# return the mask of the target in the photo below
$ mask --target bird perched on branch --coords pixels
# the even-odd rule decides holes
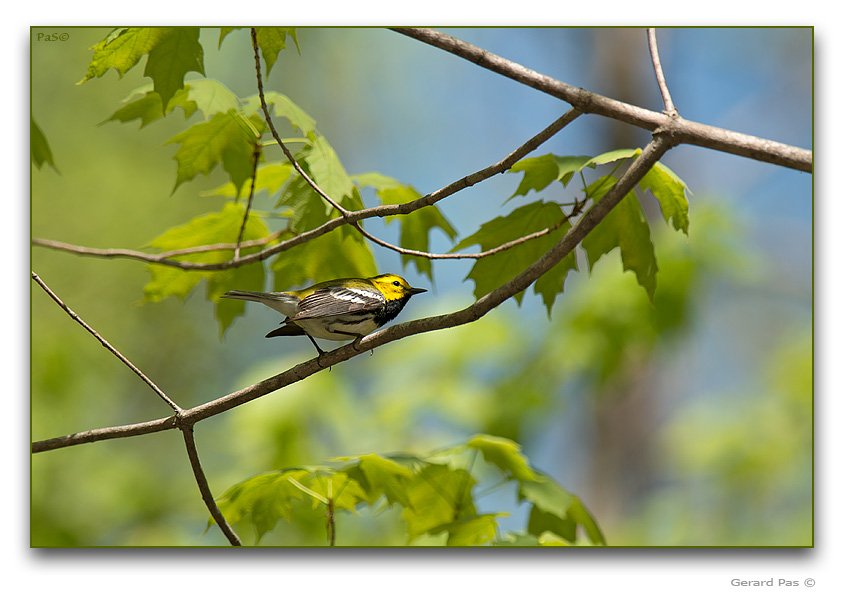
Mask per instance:
[[[321,356],[325,353],[316,342],[314,338],[341,341],[354,339],[356,349],[361,339],[395,318],[402,310],[412,296],[427,290],[411,287],[407,281],[398,275],[388,273],[368,278],[355,278],[337,279],[319,283],[301,290],[265,293],[233,290],[222,295],[228,298],[259,302],[285,315],[280,327],[268,333],[266,337],[307,335]]]

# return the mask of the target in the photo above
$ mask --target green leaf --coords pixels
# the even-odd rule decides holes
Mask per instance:
[[[220,36],[218,42],[218,50],[221,48],[223,41],[229,33],[235,30],[242,29],[239,27],[220,27]]]
[[[45,162],[58,172],[48,141],[40,128],[31,116],[30,136],[31,154],[31,161],[40,169]]]
[[[162,36],[150,51],[144,75],[153,79],[155,91],[161,96],[163,106],[167,106],[176,92],[184,87],[184,76],[191,71],[196,71],[204,76],[203,55],[203,50],[199,40],[200,27],[176,27],[168,29],[169,34]]]
[[[149,54],[144,74],[152,78],[155,92],[160,95],[163,106],[167,106],[170,100],[184,85],[184,75],[193,70],[204,75],[203,56],[198,27],[154,27],[152,28],[122,28],[114,30],[107,38],[93,47],[94,55],[85,76],[79,84],[95,77],[101,77],[111,68],[117,70],[120,77],[133,68],[144,55]]]
[[[543,255],[560,240],[571,226],[566,221],[556,229],[540,237],[526,241],[516,246],[477,260],[466,278],[475,281],[474,296],[479,298],[518,275]],[[482,225],[478,232],[462,240],[450,251],[454,252],[474,244],[480,244],[482,251],[486,251],[535,232],[557,225],[566,217],[562,209],[558,204],[539,201],[518,208],[508,215],[496,218]],[[549,313],[557,294],[562,291],[564,280],[569,271],[578,269],[573,251],[553,268],[545,282],[535,284],[534,292],[542,295]],[[519,304],[522,300],[523,292],[514,296]]]
[[[259,166],[256,172],[255,191],[256,194],[261,191],[265,191],[271,196],[280,190],[289,180],[294,171],[293,167],[288,162],[280,163],[269,163]],[[214,189],[199,193],[203,196],[210,196],[215,195],[233,198],[238,197],[238,191],[233,183],[229,182]]]
[[[152,278],[144,288],[145,302],[158,302],[170,296],[184,299],[202,279],[208,279],[208,298],[214,301],[224,292],[234,287],[245,290],[262,290],[264,282],[264,270],[261,262],[222,271],[186,271],[175,267],[152,264],[148,266]],[[183,225],[170,229],[150,242],[149,246],[168,251],[201,246],[236,242],[243,220],[244,210],[241,205],[229,203],[219,212],[202,215]],[[215,313],[222,331],[229,325],[235,316],[243,313],[245,304],[231,300],[218,302]],[[230,260],[234,250],[219,250],[176,256],[172,259],[192,262],[215,263]],[[244,232],[243,241],[258,239],[268,236],[268,230],[260,219],[250,214]],[[241,249],[242,256],[259,251],[259,247]]]
[[[234,243],[238,235],[244,212],[243,206],[233,203],[226,203],[221,211],[198,216],[183,225],[169,229],[151,241],[147,245],[166,251],[222,243]],[[203,252],[192,255],[197,261],[212,262],[224,261],[229,258],[230,249],[221,251]],[[250,230],[259,227],[266,235],[266,229],[260,220],[250,215],[251,229],[248,224],[245,235],[255,235]]]
[[[407,487],[414,475],[411,470],[389,459],[381,457],[375,454],[367,454],[360,457],[358,465],[365,479],[365,488],[368,494],[375,495],[375,499],[382,493],[390,505],[398,503],[404,507],[410,507],[410,502],[407,495]]]
[[[381,192],[385,190],[397,189],[401,189],[405,190],[412,187],[406,185],[392,177],[376,172],[368,172],[353,175],[352,178],[355,183],[361,187],[371,187],[375,188],[376,192]],[[394,204],[399,202],[390,202]]]
[[[279,520],[292,520],[294,516],[294,506],[301,501],[309,501],[314,509],[326,504],[331,499],[335,510],[346,510],[354,512],[356,505],[363,501],[364,493],[359,484],[345,473],[324,467],[297,468],[265,473],[246,480],[231,487],[217,500],[219,508],[229,522],[233,523],[245,520],[254,526],[259,541],[266,532],[273,529]]]
[[[165,112],[162,106],[160,95],[152,90],[152,85],[148,84],[136,89],[122,102],[126,104],[101,123],[116,121],[124,123],[137,119],[141,120],[141,128],[163,117]],[[189,86],[185,88],[177,92],[171,100],[166,113],[171,112],[176,107],[182,107],[186,119],[197,110],[197,104],[189,99]]]
[[[571,544],[552,531],[548,530],[539,535],[538,540],[540,546],[568,546]]]
[[[594,167],[635,157],[641,154],[641,149],[618,149],[603,153],[594,157],[546,155],[524,159],[513,165],[508,173],[524,172],[524,176],[516,191],[510,198],[520,195],[526,195],[530,190],[541,191],[554,181],[561,181],[566,187],[573,174],[587,167]],[[642,191],[649,189],[659,202],[666,222],[673,224],[674,228],[688,234],[688,201],[686,197],[687,186],[679,177],[661,163],[657,163],[640,182],[639,186]]]
[[[621,252],[623,268],[634,272],[640,285],[645,289],[651,301],[656,287],[657,264],[653,245],[650,238],[650,228],[635,193],[631,191],[604,218],[582,242],[590,268],[604,255],[618,247]],[[591,186],[589,192],[597,203],[616,181],[608,175]]]
[[[138,119],[142,120],[140,128],[142,128],[165,115],[162,106],[160,96],[151,90],[139,99],[129,102],[123,107],[114,112],[104,123],[111,121],[117,121],[122,123],[126,123]]]
[[[426,253],[430,252],[430,232],[434,229],[441,229],[453,242],[459,234],[435,205],[431,205],[399,217],[401,226],[400,239],[400,244],[403,248]],[[426,275],[433,283],[432,261],[425,257],[402,254],[402,261],[405,268],[411,261],[415,266],[418,272]],[[387,222],[391,222],[395,217],[388,217]]]
[[[200,271],[186,271],[173,267],[150,264],[148,268],[151,279],[143,288],[145,302],[159,302],[168,297],[173,296],[183,300],[206,275]]]
[[[258,27],[256,30],[256,40],[266,65],[266,75],[268,76],[277,59],[278,53],[282,50],[286,48],[286,36],[290,34],[299,49],[295,34],[295,28],[283,27]]]
[[[94,54],[85,76],[77,85],[96,77],[102,77],[109,69],[114,68],[121,78],[127,72],[136,65],[143,56],[148,53],[170,34],[170,28],[118,28],[113,31],[102,41],[92,47]]]
[[[326,210],[324,200],[300,174],[294,172],[287,183],[283,188],[276,204],[276,209],[283,206],[290,210],[289,228],[298,233],[314,229],[328,221],[333,209]]]
[[[510,198],[520,195],[526,195],[530,190],[541,191],[555,181],[559,181],[566,187],[575,173],[581,171],[586,167],[594,168],[599,165],[629,158],[640,154],[642,149],[619,149],[600,154],[594,157],[582,156],[559,156],[551,154],[524,159],[514,164],[507,173],[513,173],[524,172],[524,176],[518,188]]]
[[[558,168],[553,154],[548,154],[538,157],[533,157],[521,160],[514,164],[508,172],[511,173],[524,172],[524,175],[519,185],[514,193],[510,198],[520,195],[526,195],[531,190],[538,192],[544,189],[557,179]]]
[[[563,488],[549,477],[537,472],[538,481],[522,481],[519,487],[518,496],[520,501],[526,500],[534,504],[530,515],[528,529],[530,533],[539,536],[546,531],[551,531],[572,543],[576,541],[576,525],[583,527],[592,544],[605,545],[605,540],[596,522],[577,497]]]
[[[377,274],[374,258],[368,245],[359,234],[345,234],[337,230],[278,254],[271,264],[274,275],[274,291],[282,291],[336,278],[357,277],[370,277]]]
[[[221,337],[234,320],[245,313],[245,303],[227,299],[220,299],[221,295],[233,288],[251,291],[263,291],[265,280],[265,270],[260,262],[215,272],[207,276],[207,287],[206,296],[208,300],[215,301],[214,315],[219,327],[219,333]],[[260,251],[259,247],[241,249],[241,255],[245,256]],[[247,225],[247,230],[244,234],[244,241],[255,238],[248,232],[252,220],[250,216],[250,221]]]
[[[525,500],[530,501],[533,505],[541,510],[561,518],[566,516],[570,507],[575,502],[575,497],[551,479],[537,472],[538,479],[530,481],[522,481],[519,486],[518,495],[520,501]]]
[[[329,500],[333,502],[335,509],[344,509],[353,512],[358,504],[366,500],[366,494],[359,483],[346,473],[327,468],[313,469],[308,475],[303,476],[299,482],[320,498],[311,498],[315,508]]]
[[[526,458],[522,455],[520,445],[508,439],[486,435],[476,435],[467,442],[468,447],[480,451],[486,461],[498,467],[508,477],[519,481],[528,480],[536,480],[537,476],[529,466]]]
[[[196,124],[170,139],[167,144],[176,143],[181,145],[174,157],[177,162],[177,179],[174,191],[182,183],[189,180],[202,173],[208,176],[212,170],[221,164],[230,177],[236,188],[240,191],[245,181],[250,178],[252,171],[253,150],[258,138],[253,124],[235,109],[224,113],[217,113],[210,120]]]
[[[315,183],[329,196],[336,202],[340,203],[344,197],[352,197],[355,187],[351,178],[346,172],[335,151],[324,137],[316,133],[309,133],[308,136],[311,141],[309,149],[304,152],[304,160],[307,165],[310,175]],[[327,214],[331,211],[332,207],[326,201],[325,206]]]
[[[528,523],[528,532],[538,537],[544,533],[550,531],[571,543],[576,542],[576,532],[577,526],[576,522],[564,515],[562,516],[546,512],[534,505],[530,511]]]
[[[293,127],[307,134],[315,131],[315,120],[287,96],[277,92],[269,91],[264,94],[265,101],[271,110],[271,114],[277,117],[283,117],[288,120]],[[261,108],[260,98],[259,95],[252,95],[244,100],[244,113],[248,114],[257,113]]]
[[[448,546],[476,546],[490,543],[497,546],[574,545],[581,525],[591,544],[606,544],[595,521],[578,499],[548,477],[530,468],[518,445],[509,440],[478,434],[462,445],[438,451],[426,457],[403,454],[384,456],[372,454],[334,459],[348,464],[339,470],[323,466],[292,469],[251,478],[229,489],[221,500],[221,508],[230,521],[250,520],[260,535],[273,527],[279,518],[292,519],[296,512],[292,505],[301,500],[307,501],[314,510],[333,501],[335,510],[344,510],[356,513],[361,503],[373,508],[383,495],[389,505],[401,505],[410,543],[419,536],[446,534]],[[509,478],[519,483],[518,500],[532,503],[527,534],[510,534],[504,539],[496,540],[499,519],[508,513],[477,513],[472,492],[476,483],[475,478],[464,469],[454,467],[457,457],[463,457],[467,448],[481,451],[487,461],[499,467]],[[444,464],[433,460],[448,460]]]
[[[593,516],[588,511],[578,497],[574,496],[574,503],[570,506],[568,513],[572,519],[583,527],[592,544],[604,546],[607,544],[604,536]]]
[[[442,464],[430,464],[422,469],[408,485],[407,494],[410,505],[403,510],[403,515],[408,527],[408,532],[411,539],[426,533],[441,526],[465,517],[475,516],[476,510],[470,493],[475,483],[474,478],[463,469],[454,469]]]
[[[674,229],[682,231],[688,236],[689,214],[689,204],[686,196],[687,186],[676,174],[667,167],[657,162],[638,184],[642,190],[649,190],[659,202],[662,213],[666,223],[673,223]]]
[[[590,159],[588,165],[593,168],[598,165],[601,165],[620,160],[631,158],[639,155],[642,151],[638,149],[618,149],[600,154]]]
[[[494,540],[497,527],[497,517],[507,516],[503,513],[492,513],[466,517],[434,527],[427,532],[431,534],[448,533],[447,546],[474,546],[481,545]]]
[[[542,297],[547,313],[550,319],[552,309],[558,295],[563,294],[565,280],[569,272],[578,270],[576,256],[574,251],[573,251],[539,278],[534,284],[534,292]],[[571,226],[566,224],[563,231],[567,231]]]
[[[277,56],[280,51],[286,48],[286,37],[289,35],[293,40],[297,47],[297,51],[301,52],[296,34],[296,29],[291,27],[258,27],[256,30],[256,40],[266,65],[266,71],[265,75],[268,75],[277,59]],[[225,37],[234,30],[241,28],[239,27],[221,27],[220,37],[218,43],[218,49],[220,48]]]
[[[290,479],[297,481],[301,480],[308,474],[308,470],[299,469],[271,472],[253,477],[235,485],[226,491],[216,503],[229,523],[246,520],[254,526],[259,541],[265,533],[273,529],[280,519],[291,520],[293,503],[303,499],[305,495]]]
[[[358,190],[346,172],[333,150],[324,138],[315,134],[308,134],[312,142],[294,153],[294,157],[313,181],[329,196],[346,209],[357,210],[364,207]],[[292,211],[290,227],[298,232],[314,229],[338,214],[335,208],[317,193],[303,177],[296,174],[282,191],[276,206],[288,206]]]
[[[515,547],[540,546],[540,544],[536,536],[529,534],[524,534],[509,532],[506,536],[498,540],[492,542],[492,546]]]
[[[200,109],[206,121],[215,114],[240,109],[240,103],[236,95],[222,83],[213,79],[196,79],[185,85],[185,91],[187,91],[187,99],[194,104],[196,109]],[[171,101],[171,110],[173,101]]]
[[[416,189],[409,185],[404,184],[394,178],[377,172],[368,172],[351,176],[352,181],[362,188],[369,187],[374,188],[376,194],[384,205],[390,205],[401,204],[415,200],[421,196]]]
[[[617,179],[611,175],[603,176],[585,188],[585,199],[592,199],[595,203],[606,194],[613,186],[616,183]]]
[[[594,167],[591,156],[558,156],[551,154],[524,159],[514,164],[507,173],[524,172],[524,176],[517,189],[510,198],[520,195],[525,195],[531,190],[539,192],[555,181],[561,181],[563,186],[567,186],[573,174],[587,166]]]

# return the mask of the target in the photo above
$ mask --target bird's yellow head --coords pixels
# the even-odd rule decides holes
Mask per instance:
[[[398,300],[405,299],[419,293],[426,292],[426,289],[422,289],[411,287],[407,281],[398,275],[388,273],[372,277],[368,279],[385,297],[388,302]]]

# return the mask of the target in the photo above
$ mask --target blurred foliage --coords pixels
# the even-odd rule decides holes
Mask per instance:
[[[618,533],[618,544],[682,544],[752,546],[812,546],[812,483],[813,465],[811,337],[802,331],[786,331],[758,372],[758,381],[727,392],[701,394],[667,420],[658,437],[665,469],[663,481],[623,524]],[[669,523],[666,516],[676,520]]]
[[[30,139],[31,149],[30,153],[32,162],[40,169],[45,162],[50,165],[54,170],[58,171],[47,139],[42,130],[39,128],[34,119],[30,118]]]
[[[339,515],[350,512],[357,516],[369,510],[377,514],[386,507],[400,507],[409,544],[425,537],[427,543],[454,546],[469,546],[489,543],[501,546],[545,545],[542,538],[552,535],[554,543],[572,545],[579,541],[592,545],[607,544],[594,519],[577,497],[531,467],[514,441],[476,434],[465,443],[425,456],[394,454],[384,457],[374,454],[339,458],[334,465],[292,468],[260,474],[232,486],[220,498],[220,509],[230,523],[251,526],[258,542],[282,520],[299,522],[305,516],[326,517],[326,543],[352,545],[364,543],[348,540],[343,533],[338,534]],[[475,472],[477,453],[500,473],[493,487],[498,489],[512,482],[517,486],[519,500],[530,504],[530,519],[523,531],[499,536],[497,520],[508,513],[478,513],[474,492],[479,485]],[[287,540],[286,524],[277,530],[282,543]],[[468,467],[462,459],[470,451]],[[391,531],[400,532],[397,525]]]
[[[448,444],[467,444],[473,434],[495,435],[522,445],[534,472],[575,490],[594,514],[609,545],[811,545],[811,326],[803,287],[796,287],[797,305],[775,301],[784,284],[776,263],[751,250],[750,230],[724,209],[714,209],[698,194],[687,238],[655,224],[650,232],[660,273],[650,301],[634,275],[623,272],[620,251],[602,247],[600,261],[579,253],[580,272],[567,272],[564,296],[524,295],[519,310],[511,300],[474,324],[402,340],[198,425],[195,437],[213,492],[274,469],[317,467],[357,451],[356,463],[378,451],[384,460],[406,451],[419,458]],[[162,116],[180,105],[190,125],[200,125],[236,94],[197,78],[182,89],[164,85],[173,98],[164,107],[138,69],[125,69],[122,76],[96,71],[111,83],[75,85],[107,29],[75,29],[69,43],[33,48],[33,64],[64,65],[33,73],[32,114],[47,134],[32,174],[32,236],[105,247],[135,247],[158,237],[159,249],[169,249],[174,228],[189,232],[207,215],[223,222],[242,190],[242,166],[208,168],[173,189],[178,147],[163,142],[184,132],[185,119]],[[174,291],[180,301],[153,291],[142,308],[143,286],[161,286],[141,263],[84,258],[35,247],[31,267],[76,311],[184,407],[197,405],[301,363],[306,340],[265,341],[260,337],[279,322],[271,312],[254,312],[227,330],[222,343],[212,318],[230,322],[235,316],[200,298],[194,285]],[[31,546],[226,545],[218,530],[203,532],[206,516],[177,433],[167,432],[38,454],[31,461]],[[35,440],[92,428],[168,416],[170,410],[35,287],[31,299],[31,437]],[[574,519],[550,505],[531,505],[549,494],[523,488],[524,478],[475,493],[475,534],[499,526],[498,544],[567,544]],[[379,200],[389,204],[391,190],[418,196],[413,186],[373,174],[349,175],[337,168],[312,119],[278,94],[272,107],[311,143],[301,154],[314,175],[331,170],[350,204],[360,200],[363,187],[375,188]],[[338,544],[406,545],[408,519],[385,491],[378,507],[363,514],[336,514]],[[325,514],[312,506],[261,537],[261,545],[324,545]],[[283,191],[285,208],[311,203],[303,188],[284,186],[292,171],[276,162],[260,164],[255,211],[270,212]],[[472,301],[468,284],[457,284],[407,308],[406,319],[454,310]],[[420,229],[396,229],[406,247],[427,249],[428,230],[439,227],[447,241],[471,226],[439,214],[419,220]],[[289,260],[273,263],[274,282],[304,283],[333,262],[321,250],[296,256],[308,274],[293,275]],[[239,32],[199,33],[209,63],[214,42],[235,53],[234,63],[248,62],[252,54],[236,44]],[[494,456],[490,468],[468,464],[480,485],[502,480]],[[677,230],[689,224],[682,211],[660,200],[662,218]],[[734,366],[699,362],[702,344],[736,359]],[[420,525],[415,545],[441,545],[455,526],[430,535]],[[340,55],[314,45],[304,50],[331,65]],[[383,268],[383,253],[354,258],[364,268]],[[262,41],[280,62],[285,36]],[[299,222],[308,229],[330,213],[321,207]],[[45,146],[61,165],[62,175],[43,167]],[[285,228],[269,216],[255,235]],[[253,98],[238,105],[246,119],[258,111]],[[111,113],[113,121],[141,121],[141,129],[102,123]],[[321,239],[341,244],[350,238],[334,233]],[[645,212],[655,212],[647,194],[640,196]],[[417,264],[417,271],[433,279],[433,271]],[[208,284],[209,297],[223,289]]]

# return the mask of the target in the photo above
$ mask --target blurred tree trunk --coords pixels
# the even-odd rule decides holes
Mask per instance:
[[[612,519],[628,513],[639,497],[647,491],[653,480],[653,453],[649,445],[653,419],[658,418],[656,396],[650,381],[649,361],[635,356],[604,392],[590,395],[593,406],[594,440],[592,446],[593,462],[590,466],[590,491],[587,498],[594,513],[605,522],[613,524]],[[661,105],[650,60],[645,31],[638,29],[594,29],[593,34],[593,87],[601,87],[599,92],[615,99],[661,111]],[[604,119],[605,150],[644,146],[650,138],[646,131],[612,120]],[[647,212],[649,218],[658,213]]]

